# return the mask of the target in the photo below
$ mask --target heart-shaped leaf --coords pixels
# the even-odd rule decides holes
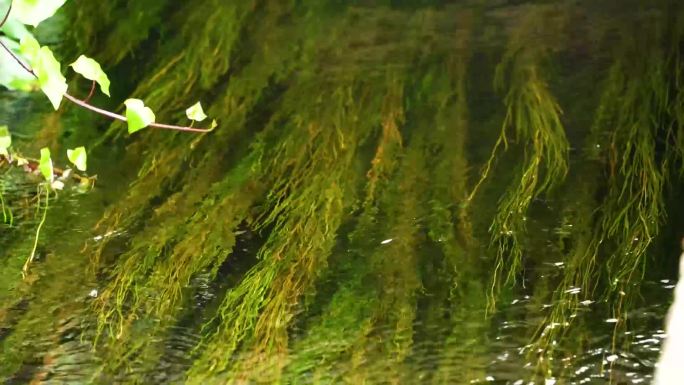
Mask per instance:
[[[74,149],[67,149],[67,156],[70,162],[74,164],[78,170],[82,171],[86,171],[87,167],[87,156],[86,152],[85,147],[81,146]]]
[[[8,149],[10,148],[12,142],[11,137],[8,126],[4,125],[0,127],[0,155],[2,155],[6,156],[10,153],[8,153]]]
[[[11,135],[9,129],[7,125],[4,125],[0,126],[0,147],[9,148],[11,145]]]
[[[55,110],[58,109],[62,99],[67,90],[67,85],[66,80],[61,73],[61,65],[55,58],[51,50],[47,47],[40,47],[39,43],[31,36],[27,35],[21,40],[20,51],[27,59],[30,65],[37,76],[40,88],[44,92],[51,102]]]
[[[143,101],[138,99],[129,99],[124,102],[126,109],[126,116],[128,123],[128,130],[129,134],[139,131],[155,121],[155,116],[152,110],[144,105]]]
[[[186,115],[190,120],[194,120],[195,121],[200,122],[206,119],[208,117],[207,116],[203,110],[203,109],[200,102],[197,102],[197,103],[187,109],[186,110]]]
[[[39,60],[34,67],[34,70],[38,76],[39,84],[42,90],[50,100],[55,110],[58,109],[62,99],[68,88],[65,77],[61,73],[60,68],[60,64],[55,58],[49,47],[41,47],[39,55]]]
[[[30,33],[24,24],[18,20],[10,14],[10,15],[0,29],[6,36],[16,40],[20,40],[26,35]],[[9,4],[9,0],[0,0],[0,8],[3,15],[4,15],[4,11],[8,9]]]
[[[19,49],[21,54],[26,58],[30,65],[31,64],[36,61],[38,54],[40,50],[40,45],[36,39],[31,35],[25,35],[20,41],[20,45]]]
[[[110,82],[108,77],[104,72],[98,62],[81,54],[77,60],[70,65],[74,71],[80,74],[85,78],[96,82],[99,84],[100,88],[105,95],[110,96],[110,90],[109,92]]]
[[[51,158],[50,150],[47,148],[42,148],[40,151],[41,156],[38,168],[41,173],[47,181],[51,183],[54,177],[54,173],[53,166]]]
[[[12,16],[14,17],[23,23],[34,26],[34,27],[44,20],[52,16],[67,0],[13,0]]]

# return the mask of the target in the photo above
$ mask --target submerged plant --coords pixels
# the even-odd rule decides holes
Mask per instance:
[[[679,151],[669,143],[660,149],[658,144],[659,138],[670,138],[674,136],[671,112],[678,97],[673,98],[669,88],[676,80],[665,70],[678,61],[677,49],[668,47],[667,40],[682,41],[681,32],[667,37],[658,23],[645,20],[640,37],[634,35],[631,29],[622,31],[622,42],[616,49],[616,60],[609,69],[603,83],[599,102],[584,152],[587,158],[582,176],[585,180],[575,182],[579,188],[570,190],[573,228],[563,242],[572,242],[572,246],[566,255],[563,274],[558,286],[553,292],[553,306],[537,332],[534,346],[542,349],[543,354],[538,354],[541,364],[550,371],[548,357],[552,356],[559,339],[566,333],[581,307],[593,302],[592,297],[612,298],[612,312],[609,317],[617,323],[615,334],[627,326],[630,303],[645,271],[647,251],[659,234],[665,218],[665,198],[669,175],[673,174],[672,165],[676,160]],[[603,284],[596,280],[597,274],[606,277]]]
[[[93,2],[66,9],[77,19],[70,37],[78,47],[103,46],[95,55],[115,74],[136,65],[126,92],[142,99],[127,99],[129,127],[134,132],[163,115],[200,121],[209,115],[221,120],[222,128],[200,136],[157,135],[147,130],[125,140],[115,123],[98,142],[128,149],[116,158],[124,187],[118,199],[108,199],[80,260],[89,259],[88,274],[69,264],[63,274],[98,283],[93,295],[81,304],[83,337],[98,359],[88,367],[91,382],[268,383],[293,384],[419,383],[442,384],[483,381],[498,375],[495,357],[533,381],[570,375],[558,358],[582,344],[592,325],[579,317],[583,306],[605,298],[607,318],[623,326],[649,251],[665,220],[665,197],[682,158],[681,23],[656,12],[645,18],[638,37],[629,27],[633,16],[616,17],[602,6],[570,3],[497,6],[394,2],[390,5],[330,2],[204,0],[200,5],[147,0],[120,0],[104,3]],[[6,351],[23,338],[49,333],[53,342],[68,332],[30,323],[45,301],[29,306],[25,315],[1,318],[24,297],[0,294],[0,328],[10,324],[10,336],[0,342]],[[25,346],[0,369],[13,376],[36,350]],[[68,156],[76,168],[85,168],[84,150],[72,148]],[[130,6],[141,11],[138,19],[118,20],[117,14]],[[499,339],[515,326],[528,344]],[[682,7],[668,1],[650,6],[660,11]],[[37,280],[40,290],[53,290],[61,283]],[[87,74],[106,88],[101,72]],[[51,235],[56,224],[48,222],[42,230]],[[104,14],[98,22],[88,17],[93,11]],[[170,352],[183,358],[169,366]],[[179,342],[179,330],[193,337]],[[519,354],[498,355],[504,347]],[[38,272],[57,265],[49,260]],[[20,251],[22,242],[7,241]],[[201,94],[206,109],[195,103]],[[589,88],[596,94],[577,96]],[[568,335],[583,339],[575,345]]]
[[[2,85],[10,89],[27,89],[40,88],[50,101],[56,111],[64,98],[83,108],[112,119],[126,122],[128,126],[128,133],[132,134],[146,127],[153,127],[172,130],[205,133],[213,130],[218,125],[214,119],[208,129],[193,128],[194,121],[201,121],[207,118],[199,102],[186,110],[186,115],[193,123],[189,126],[184,126],[156,123],[154,113],[142,100],[130,98],[124,102],[126,109],[125,116],[89,104],[97,83],[105,95],[110,96],[110,81],[98,62],[81,54],[70,66],[74,71],[92,82],[91,91],[85,99],[79,99],[67,93],[68,84],[61,72],[61,66],[49,47],[40,45],[31,33],[27,31],[23,24],[37,25],[54,14],[64,2],[29,2],[18,0],[13,12],[15,1],[9,0],[6,12],[0,22],[0,29],[7,23],[12,24],[7,30],[10,37],[20,39],[19,45],[13,39],[0,40],[0,45],[8,56],[14,61],[13,65],[22,68],[31,80],[25,80],[22,76],[11,72],[8,78],[2,80]],[[41,230],[47,217],[50,189],[62,189],[64,182],[55,179],[49,148],[43,148],[37,168],[47,181],[45,192],[45,204],[42,218],[38,225],[32,250],[22,270],[25,277],[31,263],[34,259]],[[10,151],[11,137],[7,126],[2,126],[0,133],[0,156],[5,163],[23,166],[29,163],[26,159]],[[87,155],[83,146],[68,150],[67,157],[80,171],[86,171]],[[39,186],[37,207],[40,207],[41,188]],[[6,216],[3,200],[3,216]],[[67,177],[69,170],[62,176]]]
[[[487,179],[500,147],[508,148],[511,135],[523,145],[523,158],[518,177],[499,201],[497,212],[490,228],[492,245],[498,254],[493,283],[493,297],[501,281],[500,275],[506,275],[505,282],[514,282],[523,265],[524,248],[522,239],[526,229],[525,223],[532,201],[549,192],[552,188],[561,184],[568,170],[568,156],[569,146],[561,119],[561,110],[541,73],[546,47],[542,45],[528,46],[527,41],[534,35],[533,25],[550,14],[542,10],[533,11],[514,34],[501,62],[497,67],[495,78],[496,87],[505,93],[504,102],[506,109],[501,131],[490,156],[483,169],[481,177],[468,197],[468,203],[473,199],[481,184]]]

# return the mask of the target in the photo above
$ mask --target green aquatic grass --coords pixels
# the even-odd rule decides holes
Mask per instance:
[[[316,383],[333,383],[345,379],[345,370],[339,363],[340,359],[348,360],[351,350],[371,327],[371,315],[378,302],[375,288],[370,288],[363,282],[374,273],[374,267],[371,261],[371,250],[377,247],[381,235],[371,236],[379,231],[376,223],[380,216],[379,197],[376,192],[389,184],[399,165],[398,158],[403,152],[402,144],[403,140],[399,130],[404,120],[403,84],[394,78],[389,78],[387,82],[386,93],[379,102],[373,104],[382,110],[381,128],[374,143],[373,155],[370,161],[364,184],[364,195],[360,204],[361,215],[355,222],[354,230],[347,236],[353,256],[341,256],[342,269],[349,278],[334,293],[328,304],[321,310],[321,314],[309,322],[311,331],[294,342],[292,357],[285,368],[284,377],[286,382],[300,383],[305,376],[311,375]]]
[[[531,289],[538,308],[549,302],[554,305],[519,317],[529,323],[530,355],[519,362],[537,362],[542,376],[559,374],[558,360],[568,336],[582,336],[587,325],[572,320],[581,300],[604,294],[622,320],[635,293],[624,288],[643,274],[647,251],[665,223],[664,195],[682,160],[682,97],[679,64],[680,22],[645,24],[634,37],[625,19],[575,5],[530,5],[499,8],[394,4],[390,7],[357,3],[272,1],[225,2],[210,0],[177,6],[146,1],[120,1],[71,7],[81,45],[101,48],[101,60],[119,73],[132,63],[141,63],[129,89],[114,91],[145,99],[163,117],[186,119],[172,114],[200,100],[220,126],[208,135],[193,137],[149,131],[124,141],[120,124],[113,124],[101,144],[128,148],[120,160],[126,186],[124,196],[109,203],[93,235],[118,234],[89,242],[90,272],[103,284],[91,310],[98,337],[94,354],[102,361],[99,376],[154,383],[154,370],[164,370],[166,349],[177,328],[188,328],[202,337],[173,372],[188,383],[457,383],[485,378],[498,318],[493,303],[509,303],[513,296]],[[561,67],[582,55],[596,55],[596,66],[607,74],[576,78],[597,83],[603,94],[595,110],[578,108]],[[46,323],[29,332],[29,314],[0,323],[14,325],[7,347],[52,333]],[[559,99],[567,112],[596,115],[591,129],[578,129],[564,118]],[[534,279],[530,288],[530,271],[562,261],[564,268]],[[6,372],[13,374],[34,351],[22,347]],[[592,21],[590,34],[573,32],[584,15]],[[117,24],[127,6],[145,11]],[[484,160],[474,147],[493,138]],[[209,303],[194,303],[206,290],[213,296]],[[103,15],[98,21],[88,18],[94,11]],[[245,256],[244,242],[254,255]],[[16,263],[5,261],[3,271]]]
[[[518,176],[499,201],[497,211],[490,227],[492,247],[496,250],[497,260],[492,287],[492,299],[503,282],[514,283],[523,264],[525,224],[530,206],[534,199],[542,197],[563,182],[568,170],[568,158],[569,146],[561,119],[562,112],[543,75],[543,63],[549,49],[546,43],[530,46],[524,43],[534,35],[533,25],[545,19],[546,24],[560,22],[542,8],[530,12],[513,34],[495,74],[495,87],[504,93],[505,113],[500,133],[494,145],[492,152],[466,202],[470,203],[488,177],[501,149],[507,149],[513,139],[522,148],[523,154]]]
[[[153,149],[139,174],[139,178],[131,188],[125,205],[115,206],[103,225],[113,229],[136,223],[151,210],[166,214],[160,216],[159,225],[136,237],[141,245],[140,249],[132,249],[126,255],[130,261],[130,266],[120,266],[116,275],[122,278],[121,284],[114,284],[120,293],[118,304],[114,307],[120,309],[125,306],[127,293],[136,285],[130,278],[139,274],[141,283],[147,280],[148,274],[153,271],[148,290],[162,294],[165,300],[142,306],[154,308],[157,314],[163,314],[165,304],[173,305],[180,294],[181,289],[192,275],[211,265],[217,266],[230,253],[232,246],[230,240],[237,225],[248,216],[249,202],[258,199],[259,183],[252,182],[262,176],[251,170],[255,167],[255,156],[248,157],[227,175],[221,175],[222,168],[217,166],[231,159],[230,155],[226,156],[225,149],[232,147],[235,140],[250,140],[250,135],[245,132],[256,114],[269,113],[258,108],[254,105],[272,97],[269,80],[280,68],[258,60],[243,69],[251,74],[247,81],[234,81],[220,98],[220,104],[224,109],[214,111],[223,124],[212,140],[211,146],[202,138],[194,139],[189,143],[185,153],[168,150],[179,143],[172,137],[160,147]],[[181,185],[196,178],[203,182],[186,184],[185,190],[172,195],[164,208],[154,208],[154,198],[148,194],[152,191],[158,191],[158,196],[166,196],[171,186]],[[188,210],[185,215],[179,215],[176,206],[179,199],[189,204],[190,199],[205,200],[200,211],[196,212],[192,204],[182,206]],[[147,248],[152,262],[146,266],[141,266],[136,263],[140,255],[147,255]],[[214,210],[212,203],[218,200],[229,210],[234,211],[234,217],[222,210]],[[161,263],[156,262],[161,249],[169,250],[167,259]],[[167,286],[166,273],[178,278],[170,281],[171,287]],[[109,313],[102,320],[101,324],[112,324]],[[196,165],[188,170],[181,166],[188,161]],[[144,246],[151,239],[156,241],[156,248]],[[166,71],[173,67],[166,67],[155,76],[167,76]],[[197,62],[191,61],[190,71],[197,70]],[[191,260],[199,253],[204,256],[203,260]],[[237,151],[234,159],[244,155],[245,151]],[[164,104],[173,95],[163,94]],[[204,225],[205,221],[216,225],[213,229]],[[231,206],[236,202],[243,208],[237,210]],[[186,232],[185,228],[197,229],[198,233]],[[278,17],[280,11],[268,17]],[[177,243],[172,248],[168,247],[170,243]],[[290,63],[278,63],[286,67]],[[126,218],[122,224],[118,218]],[[225,223],[226,218],[231,218],[229,223]],[[258,51],[255,55],[266,54]]]
[[[540,356],[540,364],[546,371],[550,370],[548,357],[553,357],[552,350],[562,348],[555,345],[568,331],[578,311],[582,298],[592,299],[599,295],[610,299],[614,310],[605,317],[619,319],[613,338],[626,327],[629,308],[645,268],[646,254],[661,230],[666,210],[664,204],[668,177],[673,174],[672,163],[679,155],[676,146],[667,145],[659,152],[656,138],[672,136],[669,113],[677,99],[671,96],[668,84],[676,84],[675,78],[665,70],[676,55],[677,48],[664,48],[651,42],[663,39],[661,27],[654,23],[644,25],[640,36],[633,36],[630,30],[623,31],[623,39],[617,50],[617,59],[609,70],[605,81],[586,150],[589,161],[576,186],[581,188],[570,190],[568,200],[571,215],[566,222],[574,227],[566,234],[562,234],[561,241],[574,245],[566,255],[562,278],[557,288],[552,291],[553,305],[535,337],[535,346],[546,352]],[[602,274],[606,279],[602,285],[595,277]],[[681,40],[681,34],[676,34],[676,40]]]
[[[12,227],[14,220],[14,216],[12,210],[12,208],[7,205],[6,205],[3,193],[1,191],[0,194],[0,204],[2,207],[3,219],[3,223],[8,225]]]
[[[626,49],[625,57],[617,61],[610,70],[606,88],[598,111],[593,133],[600,138],[602,160],[607,167],[608,187],[607,194],[600,207],[602,214],[597,233],[605,239],[612,239],[616,246],[615,252],[607,259],[607,272],[614,285],[638,276],[644,261],[643,256],[658,233],[665,214],[664,196],[667,177],[670,173],[671,153],[657,154],[657,138],[663,130],[667,129],[665,117],[670,96],[668,87],[669,81],[665,68],[667,53],[647,42],[651,39],[660,40],[663,33],[657,25],[649,25],[642,37],[636,37]],[[649,49],[650,55],[642,55],[645,49]]]
[[[393,241],[376,250],[371,260],[377,275],[379,301],[370,318],[375,324],[373,330],[363,338],[361,346],[352,347],[359,353],[352,355],[352,364],[357,367],[350,383],[365,377],[378,381],[377,375],[381,372],[389,383],[402,383],[410,373],[404,362],[413,350],[413,323],[416,317],[417,298],[422,285],[419,269],[420,263],[416,249],[422,240],[422,236],[415,225],[415,219],[424,216],[424,206],[420,198],[424,190],[426,176],[424,158],[424,138],[416,134],[410,138],[397,180],[388,194],[388,207],[384,209],[390,219],[391,226],[386,236]],[[363,364],[354,362],[363,358]],[[387,359],[377,359],[378,355]]]
[[[62,357],[72,353],[74,357],[86,357],[89,353],[79,356],[79,351],[88,352],[91,345],[90,331],[81,324],[81,316],[89,311],[88,292],[95,287],[83,272],[88,259],[87,255],[79,254],[80,245],[63,236],[63,230],[58,222],[49,220],[43,226],[36,259],[24,278],[21,268],[34,244],[35,227],[40,220],[41,212],[34,218],[23,213],[28,209],[32,215],[36,208],[31,205],[24,207],[18,203],[27,198],[8,193],[8,197],[17,210],[17,218],[22,220],[12,231],[18,233],[16,238],[4,238],[1,254],[0,283],[2,287],[0,298],[0,324],[4,330],[12,330],[0,342],[0,351],[4,358],[0,362],[0,378],[11,380],[18,376],[19,381],[27,381],[20,377],[22,372],[27,373],[27,362],[32,362],[29,381],[44,381],[49,375],[51,369],[63,363]],[[79,223],[71,229],[91,226],[100,212],[92,200],[86,198],[78,202],[80,209],[96,214],[83,219],[75,209],[76,200],[51,199],[49,213],[70,223]],[[63,346],[64,336],[77,330],[83,332],[83,344],[77,337],[70,346]],[[65,293],[69,293],[71,299],[66,303],[59,303]],[[63,192],[59,197],[68,197],[67,192]],[[32,340],[34,344],[25,344]],[[51,240],[48,244],[45,239]]]
[[[228,369],[229,355],[240,343],[250,346],[242,360],[231,369],[237,379],[246,376],[242,371],[253,371],[255,365],[264,365],[260,372],[263,377],[278,376],[287,343],[286,325],[296,312],[298,299],[311,288],[332,249],[344,212],[354,201],[351,191],[344,189],[343,184],[353,179],[355,147],[368,133],[363,133],[365,125],[359,125],[360,132],[342,129],[353,123],[360,106],[353,102],[353,87],[334,90],[331,97],[338,102],[321,107],[320,116],[325,120],[317,121],[318,113],[307,120],[294,120],[276,145],[264,148],[263,158],[257,163],[264,168],[263,174],[274,178],[265,204],[271,209],[255,219],[254,229],[258,230],[273,226],[265,243],[258,252],[258,262],[236,288],[229,289],[219,310],[220,327],[202,348],[202,353],[190,375],[190,382],[203,383],[208,373]]]
[[[483,274],[474,257],[479,250],[479,246],[473,237],[473,231],[469,216],[478,207],[467,207],[469,160],[467,156],[469,117],[468,105],[467,76],[470,63],[472,24],[478,15],[465,12],[461,19],[461,28],[455,34],[458,44],[459,55],[450,57],[445,60],[444,68],[437,66],[435,70],[433,84],[427,84],[427,95],[435,101],[425,104],[437,106],[434,120],[436,129],[428,135],[426,148],[433,150],[426,155],[427,163],[433,165],[428,172],[430,183],[427,205],[428,211],[426,224],[428,239],[439,251],[433,259],[433,265],[428,264],[430,257],[424,256],[423,269],[426,265],[432,268],[423,280],[423,290],[427,294],[420,297],[418,306],[425,309],[417,314],[418,324],[425,325],[425,332],[416,331],[416,339],[427,340],[435,344],[434,350],[413,353],[412,360],[425,363],[428,370],[418,365],[411,370],[419,371],[425,383],[445,384],[475,380],[484,376],[484,371],[471,369],[482,364],[478,358],[465,358],[472,352],[484,352],[486,341],[481,337],[486,329],[484,310],[487,298],[486,281],[488,274]],[[421,116],[419,120],[429,122],[431,118]],[[423,254],[432,254],[432,249],[428,248]],[[481,282],[471,277],[482,277]]]
[[[508,103],[506,116],[503,125],[507,129],[512,126],[519,139],[526,138],[530,143],[530,149],[526,151],[525,159],[518,183],[504,195],[499,204],[498,212],[491,226],[492,240],[497,250],[500,260],[497,267],[497,272],[506,275],[506,281],[515,281],[516,274],[522,266],[523,248],[520,237],[525,230],[526,215],[533,199],[548,191],[563,180],[567,171],[567,161],[568,145],[560,118],[560,109],[543,82],[539,77],[537,67],[513,69],[512,77],[521,77],[511,85],[506,98]],[[507,146],[505,134],[501,139]]]

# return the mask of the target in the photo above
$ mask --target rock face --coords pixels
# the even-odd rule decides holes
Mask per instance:
[[[680,257],[679,280],[675,290],[673,303],[669,311],[666,322],[666,331],[667,335],[655,373],[654,385],[671,385],[680,384],[684,375],[684,365],[682,365],[682,357],[684,357],[684,278],[684,251]],[[684,250],[684,238],[682,241],[682,247]]]

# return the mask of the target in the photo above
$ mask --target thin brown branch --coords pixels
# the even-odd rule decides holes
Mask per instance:
[[[65,92],[64,97],[76,105],[112,119],[127,122],[127,118],[125,116],[108,111],[94,106]],[[200,129],[184,126],[180,126],[157,123],[150,123],[149,127],[164,129],[176,130],[178,131],[197,132],[204,133],[212,131],[214,129]]]
[[[88,95],[84,100],[85,103],[89,102],[93,95],[96,87],[96,82],[94,81],[92,81],[92,83],[90,91]]]
[[[40,160],[37,159],[27,158],[20,156],[22,160],[23,159],[27,161],[23,166],[24,170],[29,173],[36,173],[39,168],[40,164]],[[72,170],[72,171],[69,177],[79,182],[89,181],[96,177],[95,176],[91,177],[83,176]],[[4,155],[0,155],[0,167],[5,165],[10,166],[16,165],[16,159],[8,157]],[[53,172],[56,177],[63,177],[68,170],[56,167],[53,167]]]
[[[34,71],[20,60],[0,39],[0,46],[5,49],[8,54],[25,70],[29,73],[36,78],[38,78]]]
[[[96,113],[112,119],[127,122],[127,118],[124,116],[92,105],[88,103],[90,96],[85,100],[79,99],[65,92],[64,98],[81,107]],[[189,126],[184,126],[156,123],[151,123],[148,127],[163,129],[182,131],[188,132],[205,133],[213,131],[213,128],[204,129],[196,128]],[[34,70],[26,64],[0,40],[0,46],[25,70],[37,79],[38,77]],[[93,91],[94,89],[94,83],[93,81]]]
[[[4,17],[0,23],[0,28],[3,26],[8,19],[9,15],[11,11],[13,2],[11,0],[7,11]]]

